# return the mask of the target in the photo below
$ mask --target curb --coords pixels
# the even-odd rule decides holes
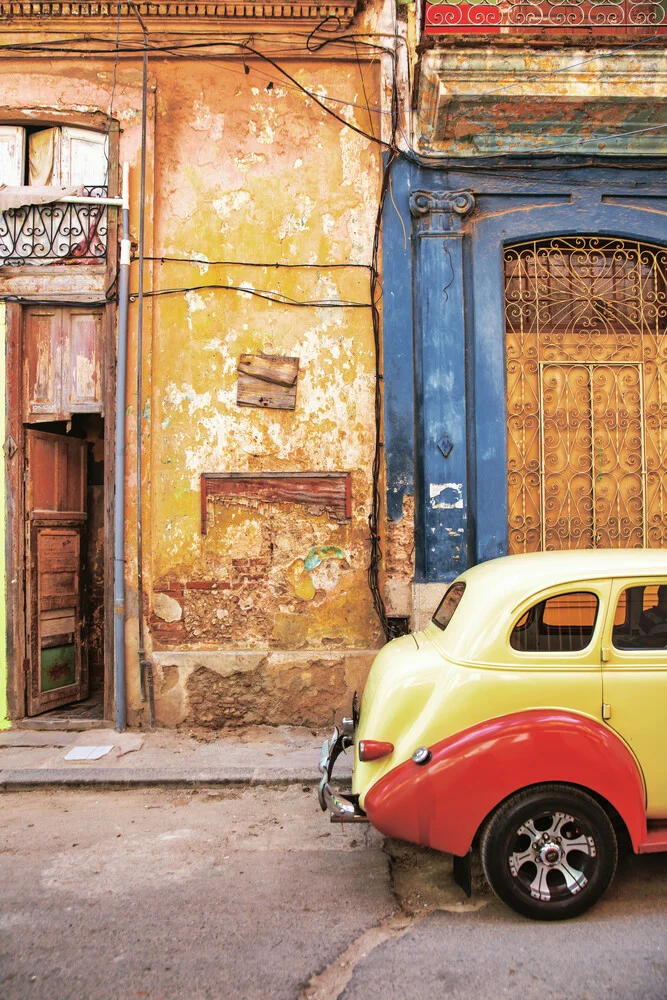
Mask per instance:
[[[0,770],[0,790],[5,792],[41,789],[84,788],[95,788],[101,791],[156,787],[179,788],[191,788],[207,786],[284,786],[292,784],[308,785],[315,788],[321,777],[311,771],[300,774],[288,774],[259,769],[230,769],[223,772],[203,770],[188,774],[166,769],[136,769],[118,768],[113,770],[97,768],[73,771],[69,769],[29,769]],[[342,778],[341,784],[349,784],[349,779]]]

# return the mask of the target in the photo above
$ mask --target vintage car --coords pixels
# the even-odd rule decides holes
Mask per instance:
[[[479,846],[483,871],[493,891],[515,911],[536,919],[561,919],[579,915],[599,899],[613,879],[619,849],[630,845],[636,853],[667,851],[667,551],[634,549],[535,553],[496,559],[470,568],[451,584],[425,630],[389,641],[374,660],[360,705],[322,747],[319,800],[334,822],[368,821],[384,834],[453,854],[455,878],[469,894],[471,848]],[[340,752],[354,747],[352,794],[335,793],[331,787],[332,769]]]

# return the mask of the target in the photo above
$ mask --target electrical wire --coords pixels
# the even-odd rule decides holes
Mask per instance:
[[[119,3],[118,10],[117,19],[115,45],[116,49],[116,55],[113,72],[112,87],[109,106],[108,117],[107,141],[104,149],[104,153],[106,161],[106,169],[105,173],[106,177],[107,189],[109,184],[109,159],[110,137],[112,126],[114,103],[117,84],[117,77],[119,61],[120,56],[118,50],[121,20],[121,7]]]
[[[383,213],[390,182],[392,166],[398,155],[392,152],[385,167],[375,223],[370,284],[376,373],[374,399],[375,443],[372,467],[372,480],[373,488],[371,510],[368,519],[370,545],[369,562],[367,574],[368,583],[373,599],[375,610],[386,641],[393,637],[380,584],[380,573],[383,561],[383,554],[380,527],[382,504],[380,489],[384,446],[382,429],[383,425],[383,384],[384,380],[382,360],[381,324],[377,291],[379,284],[379,252]]]
[[[353,263],[316,263],[272,262],[266,262],[198,259],[189,257],[178,257],[165,255],[155,256],[144,255],[144,260],[165,263],[170,262],[191,264],[197,266],[229,266],[250,267],[268,269],[322,269],[326,270],[333,269],[357,269],[370,270],[371,264]],[[138,261],[138,257],[133,257],[132,262]]]
[[[390,637],[390,629],[380,585],[380,571],[383,557],[380,536],[382,449],[383,378],[379,304],[382,298],[382,286],[379,271],[379,253],[382,219],[393,166],[402,158],[423,167],[445,170],[443,157],[434,163],[413,148],[401,127],[397,77],[398,46],[406,41],[397,36],[371,35],[362,38],[392,37],[393,48],[362,39],[359,33],[321,38],[316,36],[330,19],[326,19],[307,36],[306,49],[312,55],[331,45],[353,45],[357,62],[360,66],[359,47],[364,47],[389,58],[393,64],[390,110],[371,108],[362,77],[365,105],[313,93],[266,53],[258,49],[247,35],[245,41],[212,42],[208,39],[193,43],[150,45],[152,53],[194,59],[212,59],[211,49],[227,48],[243,56],[249,55],[269,66],[293,87],[339,123],[387,150],[375,226],[371,265],[305,265],[244,263],[253,267],[363,267],[370,271],[370,303],[364,303],[341,300],[295,300],[276,292],[233,285],[216,284],[160,289],[143,294],[153,297],[212,289],[239,291],[287,306],[333,308],[370,308],[372,316],[376,372],[374,405],[376,434],[372,468],[373,496],[369,519],[370,549],[368,580],[376,612],[386,638]],[[326,101],[365,109],[373,130],[372,114],[378,113],[390,115],[391,133],[389,142],[366,132],[328,107]],[[500,93],[527,82],[533,82],[571,71],[589,62],[615,57],[619,53],[647,44],[660,36],[652,36],[634,42],[627,46],[520,80],[481,94],[472,95],[475,99]],[[531,157],[544,153],[551,154],[558,148],[571,149],[574,144],[612,140],[658,130],[667,126],[656,126],[578,141],[531,151],[517,148],[502,150],[503,165],[511,155],[522,158],[538,169],[547,168],[535,164]],[[446,166],[451,170],[471,169],[493,176],[512,176],[510,169],[519,170],[515,162],[506,170],[491,171],[488,166],[459,162]],[[52,42],[50,46],[2,45],[0,51],[52,53],[56,50]],[[116,55],[137,56],[142,50],[136,46],[120,47],[117,39],[115,49]],[[214,262],[181,258],[183,262],[196,265],[216,263],[239,267],[243,262],[226,261]],[[96,54],[91,45],[97,41],[88,37],[82,40],[86,45],[85,54]],[[396,145],[399,134],[404,144],[404,149]],[[99,54],[112,55],[107,46]],[[150,259],[164,261],[169,258],[155,257]],[[253,67],[254,71],[261,74],[259,67]],[[195,51],[206,48],[207,53]]]
[[[667,123],[659,125],[652,126],[636,130],[602,135],[584,139],[573,139],[569,142],[560,144],[541,147],[530,151],[533,154],[538,154],[542,152],[551,152],[558,149],[570,149],[574,146],[595,142],[599,143],[613,141],[617,139],[630,137],[660,130],[667,129]]]
[[[589,58],[554,69],[537,73],[523,79],[519,78],[499,88],[469,95],[475,100],[500,93],[518,86],[569,72],[588,63],[616,57],[620,53],[628,51],[663,38],[663,33],[639,39],[627,45],[599,52]],[[71,48],[71,43],[96,41],[102,43],[107,40],[88,35],[84,38],[73,37],[48,44],[53,45],[68,42],[69,46],[61,45],[58,49],[44,47],[46,43],[14,43],[0,44],[0,50],[18,51],[57,52],[64,54],[76,54],[80,50]],[[331,44],[344,44],[363,45],[393,56],[396,51],[388,47],[360,41],[366,33],[355,33],[322,40],[318,45],[309,47],[309,52],[314,53]],[[229,41],[214,42],[208,39],[200,42],[150,46],[153,52],[169,52],[196,47],[238,47],[240,43]],[[391,111],[369,105],[308,92],[313,99],[319,98],[343,105],[348,105],[378,114],[391,115]],[[97,50],[86,48],[87,54],[109,54],[122,52],[127,55],[137,55],[143,50],[140,46],[120,48],[117,43],[114,49],[106,48]],[[312,38],[317,28],[306,37],[296,32],[289,36],[291,40],[296,37]],[[423,112],[436,110],[439,105],[421,107]],[[396,37],[377,32],[370,37]],[[398,35],[399,44],[406,46],[406,40]],[[300,84],[295,89],[304,90]],[[53,0],[55,4],[63,0]],[[247,38],[247,31],[242,35]]]
[[[153,298],[199,291],[215,290],[234,291],[260,298],[279,304],[294,307],[327,308],[372,308],[372,303],[340,299],[304,300],[297,300],[278,292],[265,289],[256,289],[237,285],[217,283],[206,283],[206,284],[158,289],[143,292],[144,297],[153,297]],[[137,301],[139,291],[130,293],[130,301]]]
[[[499,88],[474,95],[476,99],[487,96],[492,96],[528,82],[532,82],[564,73],[569,72],[591,62],[597,61],[608,58],[616,58],[620,53],[632,50],[662,37],[662,35],[654,35],[649,37],[640,39],[625,46],[614,48],[612,52],[604,53],[599,53],[593,56],[554,70],[545,71],[523,79],[516,80]]]
[[[247,42],[228,41],[213,42],[209,39],[200,42],[154,45],[150,46],[152,52],[182,56],[185,51],[191,54],[193,49],[227,47],[249,51],[255,58],[267,62],[297,90],[316,103],[328,114],[344,125],[371,141],[376,142],[388,148],[388,144],[374,135],[365,131],[331,110],[324,102],[337,103],[365,110],[369,115],[376,114],[392,115],[392,111],[371,107],[369,103],[352,102],[314,93],[300,83],[270,57]],[[608,52],[601,52],[584,60],[531,76],[524,80],[516,80],[502,87],[472,95],[475,100],[500,93],[526,82],[532,82],[565,73],[590,62],[613,58],[620,52],[625,52],[659,39],[662,35],[653,35]],[[395,69],[396,50],[373,42],[362,41],[364,33],[338,35],[312,43],[313,38],[320,25],[306,37],[309,52],[315,53],[329,45],[353,44],[358,59],[358,45],[363,46],[392,57]],[[19,43],[0,45],[0,50],[52,52],[52,48],[47,49],[42,45],[27,45]],[[549,147],[542,150],[527,150],[516,147],[504,149],[500,155],[529,155],[539,152],[547,152],[556,148],[567,148],[572,144],[568,143],[560,147]],[[114,51],[108,47],[99,51],[105,54],[122,51],[126,54],[137,55],[143,50],[137,46],[121,49],[117,44]],[[411,146],[403,130],[399,129],[405,145],[401,152],[419,158],[423,155]],[[425,157],[420,163],[427,165],[430,157]],[[92,54],[98,51],[87,47],[86,52]],[[398,36],[399,43],[405,45],[405,40]],[[72,53],[71,48],[58,50]],[[496,133],[490,131],[484,134],[491,136]],[[81,41],[81,39],[71,39],[68,41]],[[255,72],[262,72],[255,68]]]
[[[379,137],[365,131],[335,112],[325,104],[321,98],[305,87],[273,59],[247,43],[239,44],[239,48],[270,65],[282,76],[290,82],[309,99],[313,101],[330,116],[341,124],[367,139],[387,149],[391,148],[390,144]],[[182,54],[179,47],[178,55]]]

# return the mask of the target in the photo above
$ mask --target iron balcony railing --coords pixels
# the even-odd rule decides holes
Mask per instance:
[[[107,205],[56,202],[49,204],[40,204],[7,209],[0,214],[0,266],[42,265],[53,264],[91,264],[103,262],[106,258],[107,246]],[[85,197],[102,199],[107,197],[107,188],[103,186],[88,186],[83,189]]]
[[[548,31],[566,33],[583,30],[594,33],[661,33],[667,31],[667,3],[663,0],[426,0],[424,28],[426,34],[493,32],[506,31],[524,33]]]

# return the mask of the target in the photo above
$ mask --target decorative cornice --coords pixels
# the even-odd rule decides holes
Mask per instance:
[[[183,20],[208,19],[265,21],[288,20],[305,21],[319,23],[329,18],[338,21],[338,27],[343,28],[347,27],[356,13],[357,2],[330,3],[306,2],[285,3],[279,2],[217,3],[213,2],[179,2],[175,0],[154,3],[138,0],[135,4],[114,0],[103,2],[76,0],[65,2],[58,0],[12,0],[4,0],[0,5],[0,20],[8,21],[21,19],[36,20],[56,20],[75,19],[115,21],[119,15],[136,19],[136,10],[142,18],[152,20]]]
[[[474,195],[469,191],[414,191],[410,197],[410,210],[412,214],[418,221],[418,231],[426,233],[436,233],[460,230],[462,219],[473,211],[475,204]]]

